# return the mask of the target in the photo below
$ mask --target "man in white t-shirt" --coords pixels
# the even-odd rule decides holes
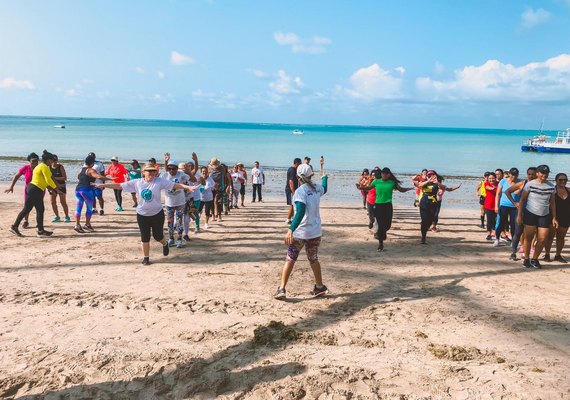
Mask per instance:
[[[238,205],[239,195],[241,192],[242,186],[245,182],[243,175],[239,170],[239,166],[236,164],[231,174],[232,181],[233,185],[232,199],[230,208],[233,205],[234,208],[239,209]]]
[[[251,173],[253,189],[253,195],[252,202],[256,202],[256,193],[260,203],[262,201],[262,196],[261,189],[265,182],[265,176],[263,170],[260,166],[259,162],[255,160],[254,164],[254,168],[252,168]]]
[[[183,221],[184,215],[184,210],[186,202],[186,195],[183,189],[171,189],[166,191],[166,216],[169,238],[168,245],[180,248],[184,247],[183,236],[184,225]],[[189,183],[189,176],[180,170],[177,162],[170,160],[170,153],[165,153],[165,164],[166,170],[161,177],[174,183],[178,183],[186,185]],[[177,241],[174,240],[174,232],[175,228],[177,232]]]

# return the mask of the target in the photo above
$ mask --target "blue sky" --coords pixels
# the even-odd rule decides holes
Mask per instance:
[[[296,123],[519,128],[538,128],[543,118],[546,130],[570,127],[570,0],[520,1],[487,0],[471,1],[313,1],[309,0],[267,1],[211,0],[165,1],[3,1],[0,16],[0,115],[38,115]]]

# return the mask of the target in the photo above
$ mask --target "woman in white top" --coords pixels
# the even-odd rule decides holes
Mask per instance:
[[[281,283],[273,298],[284,301],[287,297],[285,288],[295,263],[303,247],[304,247],[314,275],[315,285],[310,294],[315,297],[328,294],[328,288],[323,284],[320,263],[318,259],[318,249],[320,244],[322,233],[320,213],[320,197],[327,192],[327,176],[323,174],[321,184],[313,183],[311,177],[314,173],[309,165],[303,164],[296,169],[300,185],[294,193],[293,201],[295,205],[295,215],[286,235],[285,242],[288,246],[286,261],[282,271]]]
[[[140,232],[143,255],[142,265],[150,265],[149,255],[150,249],[150,242],[151,232],[154,239],[162,244],[164,257],[169,254],[169,248],[164,236],[164,226],[165,216],[161,199],[161,190],[186,190],[193,191],[198,188],[182,184],[176,183],[158,176],[158,171],[156,166],[151,164],[146,164],[142,171],[142,178],[129,181],[123,183],[101,184],[96,185],[99,189],[109,188],[137,193],[138,200],[137,211],[137,220]]]

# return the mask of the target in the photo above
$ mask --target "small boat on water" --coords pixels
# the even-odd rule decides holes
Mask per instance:
[[[304,131],[302,130],[296,129],[291,132],[295,135],[303,135],[304,133]]]
[[[67,127],[64,125],[54,125],[53,128],[65,129]]]
[[[550,137],[543,134],[537,136],[524,142],[520,149],[523,151],[530,151],[554,153],[570,153],[570,128],[563,131],[559,131],[555,140],[553,141],[546,140]]]

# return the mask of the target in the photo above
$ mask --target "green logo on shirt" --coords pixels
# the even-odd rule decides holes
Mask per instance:
[[[147,189],[144,189],[141,191],[141,195],[142,199],[148,202],[152,200],[153,196],[153,194],[151,190]]]

